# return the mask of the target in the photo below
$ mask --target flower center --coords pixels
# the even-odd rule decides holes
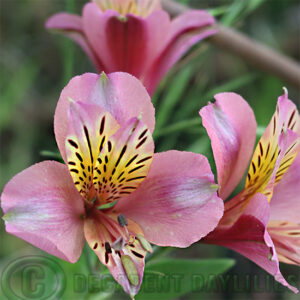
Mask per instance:
[[[110,10],[114,10],[121,14],[121,15],[125,17],[127,13],[128,14],[133,14],[139,16],[146,17],[150,14],[155,10],[159,8],[160,8],[160,4],[159,0],[94,0],[95,3],[99,6],[102,11]]]
[[[138,268],[143,262],[147,252],[152,252],[152,248],[148,241],[144,237],[142,229],[135,223],[131,220],[127,219],[123,214],[116,214],[115,210],[98,210],[95,205],[87,210],[87,214],[84,223],[84,230],[86,239],[89,245],[97,255],[102,263],[109,268],[119,268],[120,275],[123,271],[132,286],[138,286],[140,279],[138,273]]]
[[[70,116],[73,120],[70,124],[70,133],[67,138],[66,143],[69,170],[74,181],[76,188],[82,196],[85,202],[90,202],[105,209],[108,203],[113,204],[118,200],[131,194],[147,176],[153,157],[154,143],[150,132],[146,125],[143,124],[139,118],[131,118],[124,127],[118,129],[116,122],[110,114],[106,112],[100,112],[96,114],[96,120],[94,124],[90,124],[85,121],[82,125],[83,116],[87,120],[89,116],[84,116],[84,111],[83,107],[80,108],[80,104],[74,104]]]
[[[138,258],[144,258],[143,251],[152,252],[152,248],[148,241],[144,238],[143,233],[139,226],[132,221],[127,219],[122,213],[117,214],[114,209],[110,207],[106,209],[100,209],[96,202],[87,202],[85,205],[85,219],[88,223],[93,219],[94,228],[97,238],[94,238],[94,242],[90,245],[92,249],[96,251],[99,250],[100,246],[104,247],[105,253],[105,263],[107,264],[109,260],[109,254],[114,252],[121,257],[126,247],[131,247],[130,252]],[[139,243],[141,251],[134,249],[136,241]]]

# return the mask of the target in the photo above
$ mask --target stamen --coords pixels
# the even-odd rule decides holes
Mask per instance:
[[[141,245],[144,249],[145,250],[150,253],[154,252],[153,251],[151,244],[145,239],[145,237],[139,234],[135,237],[137,238]]]
[[[112,250],[110,244],[107,242],[105,242],[105,249],[108,254],[111,254],[112,252]]]
[[[120,226],[123,227],[128,226],[128,221],[124,215],[123,214],[119,214],[118,217],[118,221]]]
[[[119,251],[123,249],[125,245],[125,241],[124,241],[123,237],[119,237],[112,245],[112,247],[115,251]]]
[[[137,270],[133,261],[130,256],[126,255],[122,255],[121,258],[121,260],[124,270],[131,285],[136,286],[140,285],[139,284],[139,278]]]
[[[106,214],[102,213],[102,223],[106,228],[111,235],[116,239],[117,239],[121,236],[122,237],[126,240],[127,238],[126,234],[118,224],[108,216]],[[126,227],[125,229],[127,229]]]

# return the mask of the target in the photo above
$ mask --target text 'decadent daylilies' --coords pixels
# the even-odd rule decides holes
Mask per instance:
[[[222,245],[232,249],[249,258],[274,276],[276,280],[297,293],[297,289],[288,284],[282,275],[279,268],[279,261],[291,264],[300,265],[300,159],[299,151],[300,147],[300,118],[296,107],[288,98],[286,89],[284,93],[278,100],[276,110],[269,124],[261,138],[253,154],[253,147],[256,139],[256,122],[253,112],[245,100],[239,95],[232,93],[222,93],[215,96],[216,102],[207,106],[200,110],[200,114],[211,141],[218,174],[219,196],[225,200],[241,180],[247,168],[252,154],[252,158],[246,180],[244,189],[234,197],[225,203],[224,215],[216,229],[205,238],[204,242]]]
[[[72,79],[62,92],[56,110],[54,124],[56,140],[65,164],[53,161],[45,161],[32,166],[15,176],[5,187],[1,197],[1,204],[7,231],[48,252],[70,262],[76,262],[80,256],[85,240],[114,277],[123,287],[126,292],[133,296],[137,293],[142,282],[145,254],[151,251],[150,242],[162,246],[186,247],[202,238],[215,228],[223,213],[223,202],[217,195],[214,178],[206,158],[200,155],[186,152],[172,151],[154,154],[154,146],[151,134],[154,128],[154,109],[146,90],[138,80],[129,74],[121,73],[113,73],[107,76],[88,73]]]
[[[95,0],[84,6],[82,16],[65,13],[59,13],[51,17],[46,24],[46,28],[59,30],[79,44],[90,58],[99,72],[104,71],[108,73],[119,71],[128,72],[141,80],[151,95],[161,79],[167,72],[185,53],[189,48],[201,40],[217,32],[211,26],[215,22],[213,17],[205,11],[199,10],[192,10],[177,17],[171,21],[168,13],[161,9],[159,0]]]

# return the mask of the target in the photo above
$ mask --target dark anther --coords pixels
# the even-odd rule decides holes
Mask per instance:
[[[141,254],[133,250],[130,251],[137,257],[139,258],[143,258],[145,257]]]
[[[128,225],[128,222],[126,218],[123,214],[119,214],[118,217],[118,221],[120,226],[123,227]]]
[[[112,252],[112,250],[110,244],[107,242],[105,242],[105,249],[108,254],[111,254]]]

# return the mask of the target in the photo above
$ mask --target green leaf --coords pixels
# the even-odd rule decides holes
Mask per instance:
[[[146,266],[144,278],[139,294],[136,296],[136,300],[154,300],[158,299],[162,300],[177,299],[181,296],[193,291],[199,290],[201,284],[205,286],[216,276],[230,269],[234,264],[234,260],[230,259],[208,259],[204,260],[174,259],[166,259],[162,260],[149,262]]]
[[[155,132],[153,135],[154,138],[156,138],[167,135],[172,133],[181,131],[195,126],[200,126],[201,124],[202,123],[200,118],[198,117],[196,118],[192,118],[194,119],[180,121],[169,126],[156,131]]]
[[[241,75],[228,81],[218,85],[211,89],[203,95],[203,97],[206,101],[211,100],[214,96],[215,95],[222,92],[235,92],[239,90],[239,89],[252,83],[258,78],[258,74],[256,73],[249,73],[251,74],[247,74]]]
[[[222,23],[226,26],[232,26],[233,24],[245,19],[245,17],[254,11],[260,6],[264,3],[265,0],[236,0],[229,6],[228,7],[227,12],[223,17],[221,20],[221,24]]]
[[[228,8],[228,6],[224,6],[226,5],[222,6],[221,6],[213,8],[207,10],[209,13],[215,17],[219,16],[227,12]]]
[[[248,97],[247,101],[249,102],[254,111],[257,123],[263,126],[267,126],[270,121],[273,114],[276,108],[277,99],[279,95],[283,93],[282,87],[285,86],[283,82],[277,78],[272,76],[263,76],[260,81],[258,86],[259,94],[255,100],[254,96]]]
[[[186,88],[193,73],[191,67],[186,67],[178,74],[172,82],[172,83],[168,88],[168,92],[164,99],[161,99],[162,101],[157,114],[156,127],[157,129],[161,128],[168,120],[169,115],[171,115],[176,105],[179,101],[180,100],[185,89]]]
[[[64,162],[62,158],[60,153],[59,152],[55,152],[46,150],[42,150],[41,152],[40,150],[40,155],[43,157],[45,157],[49,159],[53,159],[59,161],[63,163]]]
[[[221,23],[226,26],[229,26],[233,24],[239,18],[246,6],[248,0],[236,0],[228,7],[228,11],[227,14],[225,14],[221,20]]]
[[[250,13],[256,9],[260,6],[266,1],[264,0],[251,0],[248,2],[247,13]]]
[[[199,138],[187,148],[187,152],[188,151],[201,154],[207,154],[210,149],[210,140],[207,134],[205,133],[204,135]]]

